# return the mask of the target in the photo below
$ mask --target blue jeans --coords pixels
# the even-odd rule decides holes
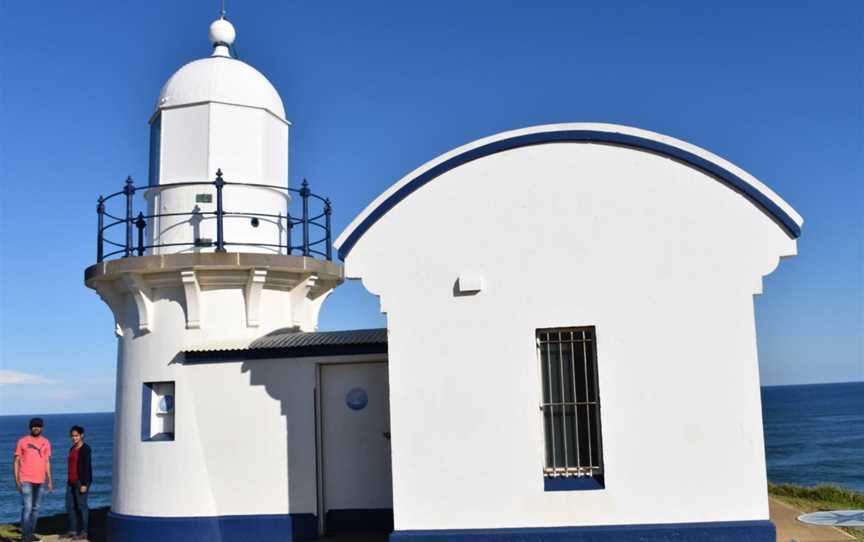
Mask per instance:
[[[23,503],[21,520],[22,540],[28,542],[35,529],[37,523],[39,508],[43,494],[47,492],[47,485],[28,482],[22,482],[21,486],[22,499]]]
[[[87,532],[89,520],[88,499],[90,489],[88,485],[86,494],[80,492],[81,482],[67,482],[66,499],[66,508],[68,516],[69,527],[68,531],[74,533]]]

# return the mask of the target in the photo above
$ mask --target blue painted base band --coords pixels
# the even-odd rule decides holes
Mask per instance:
[[[393,509],[336,509],[327,511],[325,515],[325,529],[328,533],[362,532],[373,532],[388,533],[393,530]]]
[[[284,542],[316,539],[318,530],[317,517],[313,514],[253,515],[206,517],[148,517],[123,515],[109,512],[107,524],[107,542],[250,542]]]
[[[740,521],[732,522],[638,525],[538,528],[444,530],[418,530],[394,531],[390,536],[390,542],[776,542],[775,527],[770,521]]]

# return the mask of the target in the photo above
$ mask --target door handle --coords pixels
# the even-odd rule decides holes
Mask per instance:
[[[390,440],[391,438],[391,433],[388,431],[386,431],[382,433],[382,435],[385,439]]]

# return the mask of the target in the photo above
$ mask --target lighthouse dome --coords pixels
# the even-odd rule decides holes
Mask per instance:
[[[213,56],[193,61],[185,65],[172,75],[162,88],[157,103],[157,109],[168,108],[196,103],[217,102],[265,109],[282,119],[286,119],[282,101],[277,91],[264,75],[250,65],[231,57],[228,48],[234,38],[234,29],[227,20],[222,19],[212,23],[210,31],[210,38],[214,45]]]

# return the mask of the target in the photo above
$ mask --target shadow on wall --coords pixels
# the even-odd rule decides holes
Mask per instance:
[[[315,430],[314,365],[292,365],[291,360],[244,360],[240,372],[250,374],[250,385],[255,386],[264,386],[268,395],[280,402],[280,410],[286,425],[286,437],[285,448],[287,460],[288,484],[287,502],[289,510],[296,510],[311,497],[317,499],[317,486],[315,450],[316,435]],[[314,512],[290,512],[284,519],[282,532],[273,534],[281,541],[286,531],[290,531],[292,540],[315,540],[318,533],[318,519]],[[292,454],[291,442],[296,443],[312,443],[311,447],[296,445]],[[314,487],[309,487],[309,479]]]
[[[149,303],[144,303],[144,296],[136,298],[134,295],[122,296],[124,298],[122,311],[123,317],[119,322],[125,333],[131,333],[131,339],[138,339],[151,331],[141,329],[142,311],[146,316],[146,324],[153,326],[154,310],[153,306],[157,303],[163,303],[176,304],[183,307],[184,315],[188,314],[185,295],[181,287],[174,288],[160,288],[156,290],[157,294]],[[178,359],[183,360],[179,353],[170,363],[175,363]]]

